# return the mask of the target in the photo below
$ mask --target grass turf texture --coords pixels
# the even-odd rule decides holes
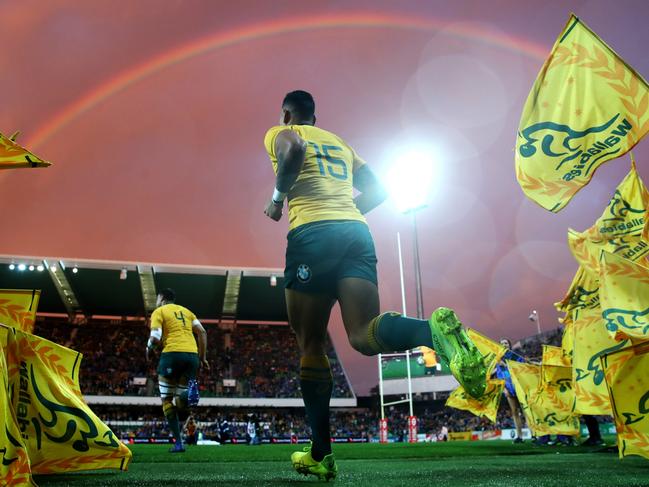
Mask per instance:
[[[623,486],[649,486],[649,461],[640,457],[629,457],[619,460],[616,453],[602,451],[598,448],[550,446],[538,447],[528,443],[517,445],[502,441],[464,442],[464,441],[428,444],[345,444],[333,445],[340,471],[334,486],[456,486],[535,486]],[[294,472],[289,461],[290,453],[296,450],[296,445],[269,445],[253,446],[237,445],[188,447],[185,454],[169,454],[167,445],[132,445],[133,459],[127,472],[97,471],[34,477],[39,486],[146,486],[169,485],[197,486],[220,485],[253,486],[280,486],[322,484],[313,477],[305,477]]]

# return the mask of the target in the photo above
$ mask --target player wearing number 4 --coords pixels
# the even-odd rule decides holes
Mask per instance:
[[[175,444],[170,451],[174,453],[184,452],[180,426],[180,417],[186,418],[191,397],[187,387],[191,380],[194,385],[199,365],[209,371],[209,364],[206,359],[207,347],[206,331],[193,313],[186,308],[175,304],[175,292],[169,288],[158,293],[156,307],[151,317],[151,332],[146,351],[146,359],[149,360],[151,351],[161,343],[163,347],[158,367],[158,379],[163,411],[175,440]],[[194,335],[198,335],[198,347]]]
[[[339,302],[346,332],[353,348],[366,355],[406,350],[421,346],[432,348],[448,363],[454,375],[470,394],[478,396],[484,393],[486,373],[482,357],[464,331],[454,312],[446,308],[438,308],[428,321],[410,318],[391,312],[380,314],[374,243],[363,215],[385,201],[386,192],[369,167],[344,140],[332,133],[315,126],[315,104],[311,95],[303,90],[286,94],[282,104],[280,125],[270,128],[265,137],[265,146],[276,174],[275,190],[265,210],[266,216],[278,222],[282,217],[284,201],[288,197],[289,230],[286,254],[285,290],[289,322],[295,332],[301,354],[300,383],[309,425],[312,431],[312,445],[301,452],[295,452],[290,459],[296,471],[328,480],[336,478],[337,470],[330,442],[329,405],[332,389],[332,375],[326,352],[327,326],[333,304]],[[353,187],[361,193],[353,198]]]

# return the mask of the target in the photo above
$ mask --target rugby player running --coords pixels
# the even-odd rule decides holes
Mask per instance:
[[[285,292],[289,322],[295,333],[300,351],[300,383],[308,422],[312,431],[312,445],[291,455],[291,462],[298,473],[315,475],[322,480],[335,479],[338,470],[331,450],[329,408],[333,379],[325,347],[330,313],[335,301],[339,303],[346,332],[351,346],[364,355],[407,350],[420,346],[432,347],[449,366],[454,375],[467,392],[476,397],[484,394],[486,371],[481,355],[467,336],[453,311],[447,308],[438,308],[428,321],[411,318],[392,312],[380,313],[376,266],[377,261],[372,237],[363,215],[382,203],[387,197],[386,191],[368,166],[345,141],[333,133],[316,127],[315,103],[310,93],[298,90],[287,94],[282,103],[280,125],[268,129],[264,142],[276,175],[275,189],[264,213],[270,218],[279,222],[283,213],[284,200],[288,198],[289,227],[285,272]],[[360,192],[353,198],[353,187]]]
[[[156,308],[152,313],[150,326],[151,331],[146,350],[146,359],[149,360],[151,352],[161,343],[163,347],[158,366],[158,380],[163,412],[175,440],[174,446],[170,449],[170,453],[181,453],[185,451],[181,434],[180,420],[187,418],[189,401],[188,386],[189,382],[195,380],[199,366],[209,371],[210,366],[206,359],[207,347],[207,334],[201,323],[190,310],[175,303],[175,292],[170,289],[164,289],[157,296]],[[198,335],[198,347],[194,335]]]

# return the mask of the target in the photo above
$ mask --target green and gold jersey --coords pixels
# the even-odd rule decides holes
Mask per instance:
[[[198,349],[192,330],[192,324],[196,317],[191,311],[182,306],[174,304],[166,304],[154,310],[151,317],[151,329],[162,329],[162,344],[163,348],[162,352],[189,352],[197,353]]]
[[[365,163],[341,138],[330,132],[311,125],[274,126],[266,133],[264,144],[273,166],[275,173],[277,173],[278,162],[275,152],[275,140],[278,134],[285,130],[294,130],[307,144],[304,165],[293,187],[288,194],[289,230],[307,223],[326,220],[355,220],[365,222],[365,219],[353,203],[353,172]]]

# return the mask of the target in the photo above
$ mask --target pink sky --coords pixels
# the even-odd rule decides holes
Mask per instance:
[[[543,329],[557,326],[553,303],[562,297],[577,267],[565,243],[568,226],[581,231],[592,224],[629,168],[628,157],[607,164],[565,210],[555,216],[526,199],[515,180],[512,148],[523,103],[542,63],[572,9],[642,75],[649,75],[647,19],[649,4],[642,0],[615,2],[598,1],[550,2],[508,1],[420,1],[236,2],[144,0],[119,4],[110,1],[0,2],[1,91],[0,132],[23,131],[20,141],[54,164],[50,169],[0,173],[0,199],[4,229],[0,253],[223,266],[282,267],[287,221],[276,224],[262,214],[275,180],[262,143],[265,130],[277,122],[282,95],[295,88],[310,90],[316,98],[319,125],[343,137],[382,175],[400,149],[424,142],[439,147],[439,177],[429,206],[418,214],[425,312],[442,305],[455,308],[465,323],[494,338],[529,336],[535,329],[526,317],[537,308]],[[415,314],[410,222],[389,202],[370,214],[369,221],[377,246],[383,308],[401,310],[395,232],[401,232],[404,243],[408,312]],[[351,351],[336,312],[330,331],[356,390],[363,394],[376,383],[376,362]],[[649,142],[643,141],[635,151],[640,175],[649,180]]]

